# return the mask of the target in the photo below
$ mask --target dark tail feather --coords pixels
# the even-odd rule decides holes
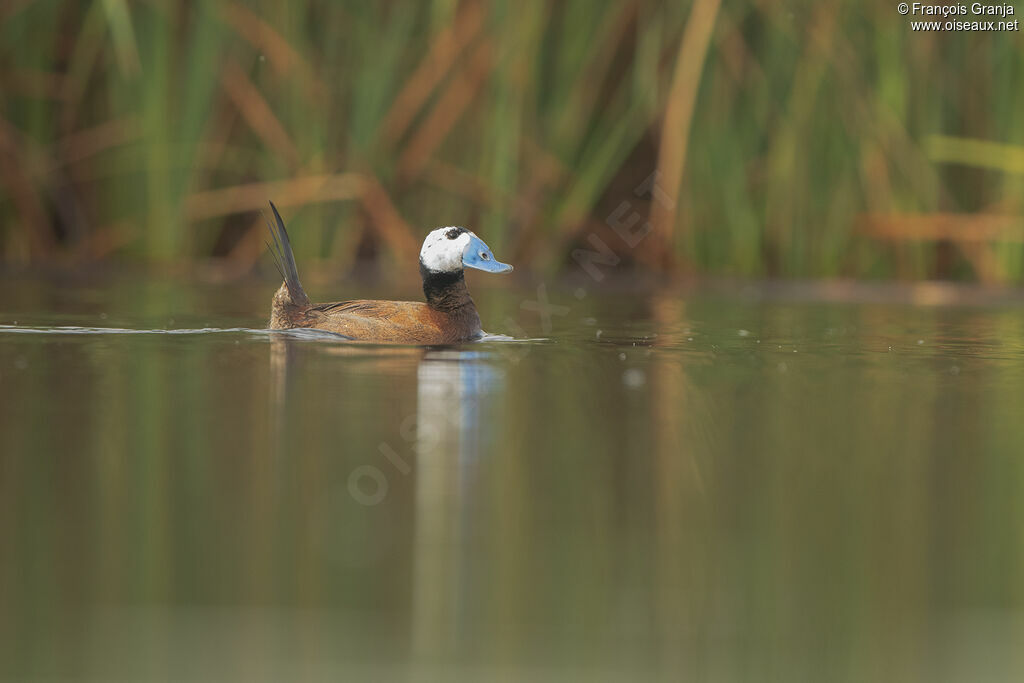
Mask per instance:
[[[289,238],[283,221],[275,205],[270,201],[270,206],[276,220],[276,225],[267,220],[267,222],[273,241],[269,246],[277,267],[283,278],[290,297],[293,303],[303,306],[308,306],[310,302],[299,281],[297,268]]]

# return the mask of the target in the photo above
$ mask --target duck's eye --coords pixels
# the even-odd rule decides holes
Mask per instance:
[[[481,252],[480,255],[483,260],[488,260],[490,259],[490,255],[486,252]]]
[[[461,230],[457,228],[452,228],[446,232],[446,236],[449,240],[453,240],[457,238],[461,234]]]

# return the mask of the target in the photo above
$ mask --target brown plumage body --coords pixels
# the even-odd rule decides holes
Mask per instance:
[[[312,305],[309,300],[294,302],[285,282],[279,289],[273,299],[270,323],[270,329],[315,328],[343,335],[354,340],[379,342],[436,345],[450,344],[473,340],[482,334],[479,316],[461,275],[441,290],[428,288],[425,280],[426,303],[370,300],[358,300]]]

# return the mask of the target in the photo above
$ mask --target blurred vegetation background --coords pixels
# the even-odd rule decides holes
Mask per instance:
[[[362,261],[413,265],[422,234],[438,224],[464,224],[479,232],[505,261],[546,271],[574,268],[573,250],[606,247],[626,263],[659,272],[765,277],[931,277],[1013,281],[1024,273],[1024,226],[1019,218],[1024,192],[1024,52],[1020,33],[916,33],[890,2],[723,2],[442,0],[334,1],[9,0],[0,6],[0,259],[9,264],[74,264],[110,258],[154,264],[217,260],[244,273],[262,257],[265,236],[259,211],[270,198],[284,208],[300,260],[345,268]],[[630,247],[613,229],[617,224],[644,238]]]

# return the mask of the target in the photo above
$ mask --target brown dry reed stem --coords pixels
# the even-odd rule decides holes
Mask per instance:
[[[672,201],[654,201],[651,207],[652,231],[643,253],[653,266],[666,270],[671,267],[673,256],[671,245],[679,202],[678,198],[686,163],[687,150],[697,93],[711,37],[719,10],[720,0],[695,0],[680,44],[661,132],[657,166],[658,182]],[[687,240],[685,232],[693,228],[685,225],[681,239]]]
[[[409,180],[420,174],[429,158],[442,143],[462,116],[481,86],[491,66],[491,46],[485,42],[481,42],[463,68],[457,72],[439,99],[434,109],[417,131],[400,157],[398,163],[399,172],[402,178]]]
[[[25,234],[29,255],[34,258],[38,258],[53,248],[54,238],[42,199],[39,195],[40,187],[30,179],[29,168],[22,163],[31,156],[27,150],[28,142],[5,120],[0,117],[0,181],[9,193],[18,212],[22,230]]]
[[[372,177],[353,173],[308,176],[286,181],[262,182],[194,193],[185,200],[185,214],[192,221],[206,220],[229,214],[259,211],[265,207],[268,197],[274,197],[275,204],[281,207],[303,206],[315,203],[357,200],[362,203],[385,242],[406,265],[413,264],[420,245],[412,229],[402,217],[377,179]]]
[[[938,214],[897,214],[877,215],[867,214],[860,217],[859,226],[862,233],[876,239],[900,242],[911,241],[930,241],[947,240],[960,243],[1024,242],[1024,221],[1021,217],[1008,215],[974,214],[969,215],[936,213]]]
[[[483,26],[484,12],[479,2],[467,2],[460,10],[453,26],[443,28],[434,39],[428,52],[400,90],[381,126],[382,133],[387,142],[393,145],[405,134],[417,114],[423,107],[430,95],[445,78],[466,46],[474,40]]]
[[[263,141],[269,149],[274,150],[293,172],[299,169],[301,162],[300,155],[288,132],[273,112],[266,100],[234,59],[228,59],[225,65],[221,81],[227,94],[241,115]]]

